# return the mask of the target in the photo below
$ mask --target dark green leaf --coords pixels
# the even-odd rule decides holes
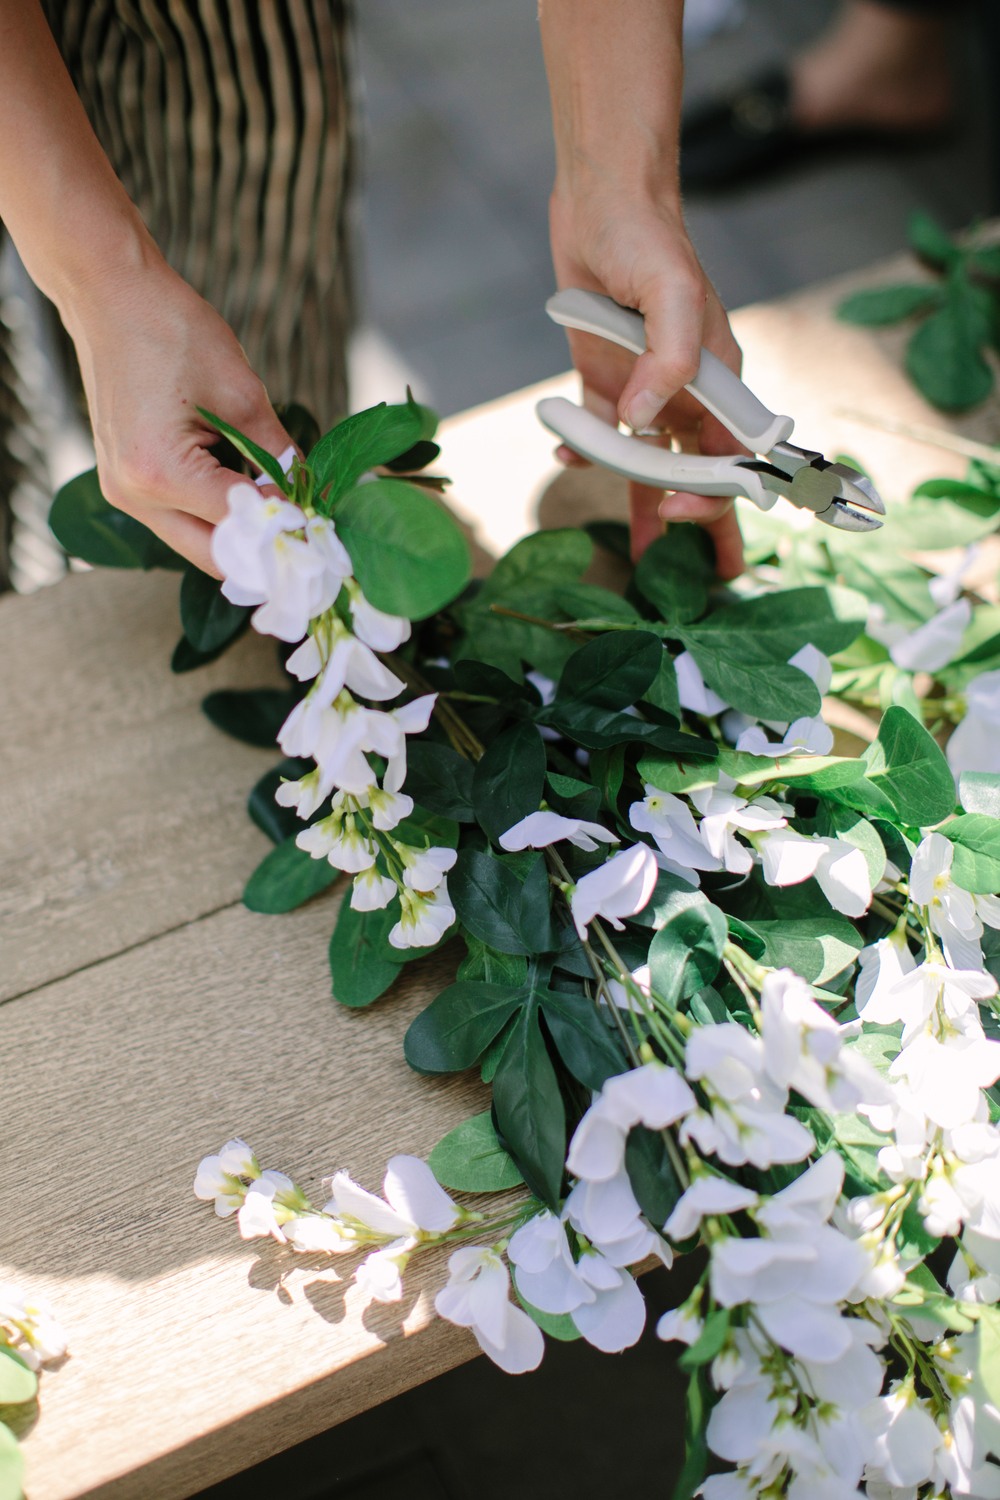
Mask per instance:
[[[606,632],[576,650],[565,665],[557,688],[557,699],[569,699],[613,711],[633,706],[649,688],[657,675],[663,648],[656,636],[640,630]]]
[[[995,815],[973,813],[954,819],[941,830],[954,846],[954,857],[951,873],[954,882],[965,890],[977,894],[1000,894],[1000,822]]]
[[[524,1180],[513,1160],[500,1144],[493,1126],[490,1110],[464,1121],[444,1136],[432,1150],[427,1163],[442,1186],[456,1191],[473,1192],[497,1192],[519,1186]]]
[[[752,959],[759,960],[763,957],[765,945],[763,940],[753,927],[733,916],[728,916],[727,923],[731,937]]]
[[[876,740],[865,753],[866,776],[889,800],[901,821],[912,826],[934,825],[953,812],[955,804],[955,788],[953,776],[943,753],[929,733],[903,708],[895,706],[888,709],[882,719]]]
[[[994,517],[1000,507],[1000,498],[993,492],[978,486],[951,479],[933,479],[920,484],[913,493],[915,498],[921,497],[937,500],[948,500],[981,517]]]
[[[980,319],[967,294],[950,289],[947,305],[927,319],[913,334],[906,351],[906,369],[920,391],[933,404],[944,411],[962,411],[984,400],[993,389],[993,374],[980,352],[982,334]]]
[[[514,1012],[525,1002],[525,992],[508,986],[459,981],[445,989],[412,1022],[405,1036],[404,1053],[411,1067],[425,1073],[441,1073],[459,1071],[472,1066]]]
[[[457,980],[482,981],[519,988],[526,984],[528,968],[525,956],[505,954],[491,948],[469,933],[462,935],[468,951],[458,968]]]
[[[418,803],[430,810],[460,822],[473,822],[475,817],[472,804],[473,763],[448,745],[414,739],[408,742],[405,790]]]
[[[726,916],[699,892],[692,891],[690,895],[676,894],[661,926],[655,933],[648,952],[653,989],[668,1003],[674,1005],[711,983],[718,972],[728,932]]]
[[[91,469],[71,480],[57,491],[49,513],[49,525],[56,539],[68,554],[97,567],[106,567],[179,570],[187,567],[186,561],[139,521],[110,505],[101,492],[96,470]]]
[[[643,1212],[654,1228],[661,1230],[681,1194],[682,1187],[675,1174],[661,1133],[637,1125],[629,1134],[625,1154],[625,1164],[631,1186]]]
[[[521,722],[503,731],[488,747],[475,768],[473,776],[473,805],[480,825],[494,843],[499,842],[500,836],[530,813],[537,811],[543,794],[546,765],[545,747],[534,724]]]
[[[527,1005],[520,1013],[504,1052],[493,1083],[493,1097],[499,1131],[531,1191],[551,1208],[558,1212],[566,1148],[565,1113],[555,1073],[540,1028],[536,1005]]]
[[[536,721],[552,727],[588,750],[607,749],[620,744],[642,743],[688,759],[714,759],[718,752],[713,742],[676,730],[669,726],[650,722],[634,716],[581,703],[574,700],[556,702],[536,713]],[[786,668],[787,672],[809,682],[797,669]]]
[[[667,651],[663,649],[660,656],[657,674],[644,696],[642,702],[653,706],[676,722],[680,721],[681,711],[676,671],[673,659]]]
[[[485,582],[476,602],[479,608],[495,601],[509,602],[527,589],[548,588],[558,579],[577,580],[589,565],[593,552],[592,540],[581,530],[567,528],[533,533],[520,541],[500,559]]]
[[[286,718],[300,698],[298,690],[255,689],[251,690],[222,690],[211,693],[202,702],[202,709],[211,722],[222,731],[246,743],[266,748],[273,748],[279,731]]]
[[[922,210],[915,210],[910,217],[908,225],[908,240],[911,247],[920,258],[937,268],[947,267],[957,261],[961,253],[949,234],[930,214]]]
[[[651,544],[638,563],[635,574],[636,587],[668,624],[686,623],[699,617],[706,609],[709,587],[715,576],[714,551],[704,529],[690,524],[672,525],[668,533]]]
[[[215,654],[242,632],[251,613],[247,607],[234,605],[223,596],[220,583],[194,566],[190,566],[185,570],[180,589],[180,617],[185,636],[197,652],[204,654]]]
[[[460,851],[449,888],[459,921],[476,937],[489,946],[503,953],[527,955],[540,951],[521,931],[524,918],[522,885],[511,867],[492,855],[469,849]]]
[[[943,290],[935,284],[900,284],[864,289],[847,297],[837,307],[837,317],[844,321],[865,326],[878,326],[892,324],[914,315],[940,306],[943,299]]]
[[[600,810],[602,798],[599,789],[591,784],[551,771],[547,776],[548,800],[553,808],[564,815],[594,822]]]
[[[384,466],[394,473],[407,474],[418,472],[434,462],[441,452],[440,447],[437,443],[426,440],[420,440],[409,449],[394,459],[387,461]]]
[[[252,874],[243,892],[243,903],[251,911],[269,914],[287,912],[295,909],[334,883],[341,876],[341,871],[332,867],[326,859],[315,859],[296,846],[294,834],[271,850]]]
[[[277,458],[219,417],[203,408],[198,407],[199,414],[228,439],[241,455],[247,459],[264,474],[287,496],[292,493],[292,482],[283,470]]]
[[[715,642],[733,649],[748,642],[775,661],[784,663],[808,642],[829,655],[847,648],[862,632],[865,622],[864,601],[856,592],[830,587],[804,587],[788,589],[734,602],[716,610],[696,627],[698,640]]]
[[[357,912],[345,898],[341,903],[335,928],[330,941],[329,958],[334,998],[341,1004],[355,1008],[366,1006],[385,993],[399,975],[402,963],[407,955],[391,948],[387,940],[389,931],[399,915],[398,903],[394,900],[386,910]]]
[[[436,428],[436,416],[409,397],[407,404],[389,405],[383,403],[348,417],[320,439],[308,454],[306,462],[315,474],[319,493],[327,490],[327,505],[334,509],[338,500],[369,470],[388,463],[411,450],[417,443],[431,438]]]
[[[815,684],[805,673],[761,649],[752,638],[741,638],[737,635],[705,635],[699,626],[684,630],[683,638],[709,687],[733,707],[752,716],[786,721],[819,713],[821,699]]]
[[[355,575],[368,600],[377,608],[415,620],[430,616],[454,600],[467,584],[472,569],[468,546],[458,525],[443,505],[419,488],[396,479],[380,479],[354,487],[339,498],[335,516],[338,533],[351,557]]]
[[[285,430],[301,453],[306,453],[314,446],[320,435],[319,423],[308,409],[296,401],[283,404],[275,403],[274,410]]]
[[[612,811],[616,809],[618,799],[624,780],[626,744],[620,743],[611,748],[593,750],[590,760],[590,769],[596,783],[600,789],[604,805]]]
[[[185,635],[181,636],[172,654],[170,666],[172,672],[178,674],[194,670],[211,663],[220,657],[232,642],[244,632],[249,622],[249,614],[243,625],[230,640],[211,652],[200,652],[195,649]]]
[[[608,1078],[626,1071],[628,1064],[616,1031],[612,1029],[610,1018],[600,1014],[592,1001],[582,993],[574,995],[546,991],[541,994],[540,1003],[547,1026],[561,1058],[570,1073],[588,1088],[598,1091]]]

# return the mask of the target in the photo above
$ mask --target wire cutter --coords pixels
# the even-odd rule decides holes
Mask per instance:
[[[561,396],[538,401],[535,411],[543,424],[578,454],[627,478],[661,488],[713,496],[745,496],[765,512],[782,496],[816,515],[818,520],[843,531],[865,532],[881,527],[886,507],[869,480],[850,465],[828,461],[822,454],[788,442],[795,423],[791,417],[772,414],[739,378],[708,350],[702,349],[698,373],[686,388],[754,455],[703,456],[671,451],[636,440]],[[603,295],[579,289],[566,289],[552,296],[545,305],[550,318],[562,326],[597,335],[640,355],[646,348],[644,321],[640,313],[623,307]]]

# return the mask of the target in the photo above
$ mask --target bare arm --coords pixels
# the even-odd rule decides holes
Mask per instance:
[[[36,0],[0,0],[0,214],[30,275],[55,304],[77,349],[94,432],[100,478],[107,499],[146,523],[178,551],[210,572],[209,539],[212,525],[222,517],[231,476],[208,451],[217,436],[197,414],[197,405],[216,411],[275,453],[289,441],[229,327],[165,262],[94,135]]]
[[[681,39],[684,0],[541,0],[541,33],[551,93],[556,152],[556,179],[549,207],[557,284],[592,287],[645,314],[649,349],[636,362],[605,342],[580,334],[571,335],[572,357],[583,378],[586,405],[610,422],[620,419],[635,428],[666,427],[687,443],[695,437],[705,452],[732,452],[734,439],[681,388],[694,375],[703,343],[736,370],[741,357],[722,307],[700,264],[684,227],[677,163],[683,69]],[[658,533],[662,517],[696,519],[710,527],[722,576],[733,577],[742,568],[742,545],[731,503],[690,496],[671,497],[635,485],[632,494],[633,549],[637,557]]]

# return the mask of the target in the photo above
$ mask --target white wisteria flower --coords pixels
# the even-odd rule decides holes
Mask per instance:
[[[735,836],[739,833],[749,835],[786,827],[786,809],[769,797],[759,797],[752,801],[736,792],[733,779],[723,772],[713,786],[694,790],[690,794],[690,799],[701,814],[700,835],[703,843],[729,873],[746,873],[753,867],[753,852]]]
[[[723,699],[706,685],[701,672],[691,653],[685,650],[674,658],[679,701],[682,708],[712,718],[730,707]]]
[[[384,1199],[368,1192],[343,1171],[336,1173],[330,1183],[331,1197],[324,1210],[354,1235],[357,1243],[417,1239],[427,1235],[442,1235],[462,1220],[465,1214],[438,1183],[427,1163],[412,1155],[400,1154],[390,1159],[383,1182]]]
[[[757,1193],[724,1177],[705,1174],[696,1177],[678,1200],[664,1226],[664,1232],[676,1241],[686,1240],[697,1232],[703,1218],[738,1212],[756,1206],[759,1200]]]
[[[438,943],[456,920],[456,911],[449,898],[446,878],[433,891],[421,892],[405,887],[399,890],[401,917],[388,934],[389,944],[398,949],[427,947]]]
[[[567,1168],[574,1175],[587,1182],[601,1182],[616,1178],[622,1172],[627,1134],[635,1126],[641,1124],[651,1129],[664,1129],[680,1120],[696,1105],[695,1097],[689,1085],[676,1069],[658,1062],[652,1062],[607,1080],[599,1094],[583,1116],[574,1133],[567,1157]]]
[[[806,1158],[815,1145],[813,1135],[800,1121],[785,1113],[788,1095],[767,1073],[763,1041],[735,1022],[702,1025],[691,1032],[686,1045],[686,1075],[689,1080],[700,1082],[708,1100],[708,1108],[694,1107],[684,1119],[680,1132],[682,1142],[693,1141],[704,1155],[716,1155],[725,1165],[751,1164],[762,1169],[778,1163],[792,1163]]]
[[[49,1301],[26,1292],[14,1284],[0,1282],[0,1327],[8,1344],[13,1348],[29,1368],[36,1371],[44,1364],[58,1360],[67,1352],[68,1342],[67,1332],[57,1318]]]
[[[976,675],[964,688],[965,714],[955,728],[947,743],[946,756],[955,775],[968,771],[995,774],[1000,774],[1000,669]]]
[[[305,639],[288,658],[286,665],[289,672],[301,681],[316,679],[309,693],[316,708],[328,707],[344,689],[363,698],[381,702],[395,699],[406,686],[375,654],[370,647],[349,632],[342,622],[334,617]]]
[[[355,1272],[354,1283],[369,1300],[381,1303],[394,1303],[400,1301],[404,1295],[403,1275],[411,1253],[418,1243],[417,1239],[404,1235],[368,1255]]]
[[[375,864],[378,848],[365,829],[351,813],[345,813],[339,805],[330,815],[303,829],[296,836],[296,845],[314,859],[325,859],[336,869],[355,874],[371,869]]]
[[[896,666],[909,671],[937,672],[954,660],[958,653],[962,638],[972,618],[972,608],[969,600],[959,599],[943,608],[929,620],[890,645],[890,655]]]
[[[218,1153],[204,1157],[198,1165],[193,1191],[196,1197],[203,1201],[213,1202],[217,1217],[227,1217],[240,1209],[245,1196],[247,1183],[260,1175],[260,1166],[250,1147],[242,1139],[236,1138],[226,1143]]]
[[[851,1031],[841,1026],[815,1001],[808,984],[789,969],[781,969],[766,975],[761,992],[762,1031],[765,1069],[772,1080],[785,1089],[796,1090],[817,1107],[835,1114],[855,1110],[860,1104],[873,1105],[889,1101],[893,1094],[872,1066],[846,1043]]]
[[[359,911],[370,911],[384,909],[396,895],[397,889],[396,881],[387,876],[380,874],[376,866],[372,865],[356,875],[352,884],[350,903],[353,909]]]
[[[844,840],[805,835],[786,827],[767,830],[752,836],[752,841],[761,858],[764,878],[768,884],[784,887],[801,883],[810,878],[815,878],[832,907],[848,916],[857,917],[863,916],[872,902],[872,882],[864,852]]]
[[[597,823],[564,816],[552,811],[542,810],[529,814],[503,833],[499,840],[500,846],[509,853],[529,848],[538,849],[547,847],[556,842],[565,840],[582,850],[590,852],[596,849],[603,843],[617,844],[621,841],[612,831]]]
[[[942,833],[930,832],[923,838],[913,857],[910,874],[909,889],[911,901],[927,908],[931,928],[939,937],[948,962],[956,968],[972,969],[983,967],[980,939],[983,932],[983,918],[991,926],[1000,926],[1000,908],[988,897],[977,897],[956,884],[951,874],[954,857],[954,845]]]
[[[407,618],[390,614],[378,609],[371,605],[354,579],[346,579],[345,581],[354,633],[365,645],[378,652],[392,652],[409,639],[411,634],[411,623]]]
[[[283,1244],[287,1238],[281,1226],[286,1219],[295,1215],[304,1202],[292,1179],[279,1171],[266,1169],[250,1185],[236,1214],[241,1238],[272,1237]]]
[[[652,896],[658,877],[658,869],[655,857],[645,845],[637,844],[620,851],[596,869],[583,876],[573,889],[570,898],[571,911],[580,940],[586,939],[588,926],[596,917],[605,918],[617,931],[624,928],[623,918],[633,916],[644,908]]]
[[[695,870],[721,870],[723,866],[721,858],[707,849],[688,805],[679,796],[663,792],[647,782],[644,787],[645,799],[631,803],[629,811],[629,822],[636,831],[649,833],[662,853],[680,866]]]
[[[404,868],[404,885],[411,890],[425,894],[439,889],[444,881],[446,874],[454,867],[457,857],[456,849],[432,846],[422,849],[393,840],[393,846]]]
[[[580,1333],[602,1352],[619,1352],[637,1342],[645,1323],[645,1302],[633,1278],[622,1268],[614,1266],[599,1250],[585,1247],[575,1261],[563,1222],[547,1212],[536,1216],[518,1229],[512,1237],[508,1248],[516,1288],[526,1302],[544,1312],[569,1315]]]
[[[457,1325],[471,1329],[481,1348],[495,1364],[510,1374],[525,1373],[538,1367],[544,1352],[544,1341],[541,1331],[528,1314],[511,1302],[509,1273],[499,1253],[492,1248],[467,1246],[456,1249],[449,1258],[449,1282],[436,1294],[435,1307],[440,1316]]]

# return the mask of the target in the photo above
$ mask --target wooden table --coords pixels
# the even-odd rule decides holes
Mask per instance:
[[[394,996],[359,1014],[339,1007],[330,996],[325,952],[337,897],[320,899],[288,917],[260,917],[241,908],[241,886],[268,844],[243,811],[247,789],[277,757],[224,738],[197,710],[208,690],[268,683],[274,676],[270,646],[254,637],[205,671],[174,678],[166,666],[177,629],[175,577],[106,573],[78,575],[35,597],[0,599],[0,646],[6,666],[0,751],[0,1052],[3,1090],[0,1275],[51,1299],[69,1331],[71,1358],[43,1379],[39,1419],[25,1440],[30,1500],[87,1495],[168,1499],[189,1494],[472,1357],[472,1336],[432,1318],[429,1294],[442,1278],[441,1262],[413,1277],[403,1305],[365,1309],[338,1268],[261,1241],[245,1243],[190,1193],[197,1160],[235,1133],[247,1136],[266,1165],[288,1170],[309,1192],[338,1167],[375,1189],[392,1151],[426,1152],[447,1129],[486,1101],[475,1077],[433,1081],[410,1073],[400,1054],[404,1026],[446,977],[440,965],[409,972]],[[846,288],[892,275],[885,268],[735,316],[751,383],[774,408],[794,413],[802,442],[862,455],[889,501],[928,473],[961,472],[962,460],[858,426],[837,412],[845,406],[942,426],[899,373],[900,334],[871,335],[832,322],[829,308]],[[624,486],[603,473],[554,476],[550,438],[533,420],[534,392],[523,392],[447,423],[442,468],[454,476],[455,507],[475,530],[482,562],[533,527],[625,514]],[[1000,437],[1000,417],[995,408],[961,425],[978,438]],[[572,388],[569,379],[546,383],[545,392]]]

